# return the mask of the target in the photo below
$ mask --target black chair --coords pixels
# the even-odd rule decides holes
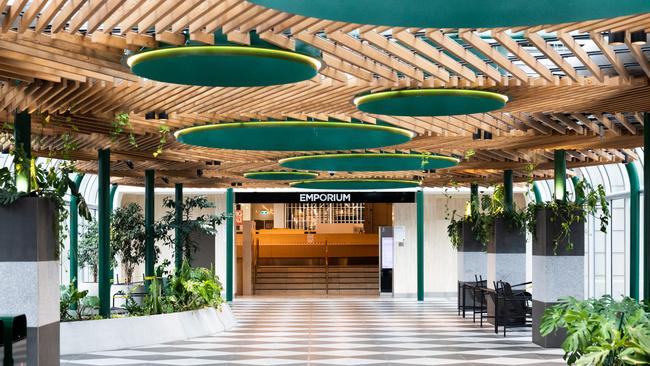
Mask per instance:
[[[525,327],[532,326],[532,296],[524,290],[513,290],[512,287],[518,287],[530,284],[530,282],[519,284],[512,286],[508,282],[499,281],[494,284],[495,289],[484,289],[484,293],[494,307],[494,315],[488,315],[484,316],[481,312],[481,327],[483,318],[494,318],[495,333],[498,333],[498,327],[503,325],[504,331],[504,337],[506,336],[508,327]]]
[[[487,281],[483,280],[481,276],[475,276],[475,282],[468,282],[458,281],[458,297],[457,301],[458,311],[458,315],[464,318],[466,317],[466,311],[471,310],[469,311],[475,312],[481,308],[481,304],[484,300],[482,297],[480,289],[487,286]],[[475,320],[475,314],[474,316],[474,322]]]

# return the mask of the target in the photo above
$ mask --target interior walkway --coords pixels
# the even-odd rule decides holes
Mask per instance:
[[[232,331],[215,336],[133,349],[63,357],[62,365],[315,365],[563,365],[561,349],[543,349],[531,343],[529,329],[509,330],[507,339],[501,334],[495,335],[490,327],[480,328],[470,320],[457,317],[455,301],[439,299],[418,303],[413,300],[394,301],[390,299],[301,299],[295,300],[254,298],[235,301],[232,307],[239,320],[239,326]]]

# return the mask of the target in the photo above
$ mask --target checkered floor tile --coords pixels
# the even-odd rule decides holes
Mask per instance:
[[[531,343],[530,329],[513,329],[505,339],[502,334],[495,335],[491,327],[480,328],[469,319],[458,318],[454,300],[432,299],[420,304],[412,300],[373,299],[305,299],[287,300],[254,298],[235,301],[232,306],[240,325],[230,332],[173,343],[155,345],[133,349],[64,356],[61,365],[272,365],[393,365],[563,365],[561,350],[541,348]]]

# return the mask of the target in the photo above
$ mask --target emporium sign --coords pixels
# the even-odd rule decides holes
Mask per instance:
[[[415,202],[415,192],[344,192],[339,191],[335,192],[235,192],[235,202],[238,203],[410,203]]]

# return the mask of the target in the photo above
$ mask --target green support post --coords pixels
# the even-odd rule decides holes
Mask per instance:
[[[566,156],[564,150],[555,150],[554,155],[554,186],[555,190],[554,192],[555,200],[562,201],[566,199]]]
[[[633,161],[625,164],[630,184],[630,204],[629,208],[630,216],[630,286],[629,293],[630,297],[639,300],[639,282],[640,278],[639,263],[640,237],[640,184],[637,170]]]
[[[78,217],[79,219],[78,201],[77,197],[71,196],[69,206],[70,223],[69,224],[69,240],[70,244],[69,255],[69,262],[70,284],[76,288],[78,288]],[[79,189],[82,180],[85,174],[77,174],[74,179],[75,186]]]
[[[470,214],[471,216],[475,216],[476,212],[474,211],[476,210],[480,207],[479,192],[479,187],[477,183],[471,183],[470,188]]]
[[[424,196],[422,190],[418,190],[416,196],[417,224],[417,301],[424,301]]]
[[[533,191],[535,198],[536,203],[542,203],[543,201],[542,197],[541,192],[537,183],[538,182],[533,182]]]
[[[503,178],[504,178],[504,206],[507,211],[512,211],[514,207],[513,190],[513,170],[505,170]]]
[[[31,192],[31,187],[30,171],[31,169],[31,116],[28,111],[24,111],[20,112],[16,111],[14,122],[14,135],[16,158],[14,166],[15,172],[15,184],[18,192]]]
[[[180,228],[177,226],[175,229],[175,269],[176,273],[179,273],[182,265],[183,259],[183,251],[181,233]],[[177,223],[181,222],[183,218],[182,210],[183,204],[183,183],[175,183],[175,219]]]
[[[99,312],[100,316],[106,318],[110,318],[110,273],[109,269],[110,265],[110,197],[109,189],[110,181],[110,149],[101,149],[98,153],[98,229],[99,237],[98,260],[98,291],[100,303]]]
[[[112,218],[114,201],[115,196],[118,186],[118,184],[112,184],[111,186],[109,198],[109,212]],[[114,275],[114,268],[112,264],[113,262],[111,257],[110,273],[111,283],[114,283],[115,276]],[[111,250],[111,256],[113,256],[113,252]]]
[[[580,179],[576,176],[572,176],[571,179],[572,183],[574,187],[575,194],[575,200],[574,198],[575,203],[580,204],[584,203],[584,198],[585,200],[584,194],[579,195],[577,191],[575,188],[580,183]]]
[[[154,229],[154,205],[155,197],[154,188],[155,173],[152,169],[145,170],[145,202],[144,206],[145,226],[145,289],[147,293],[151,282],[150,278],[154,276],[155,256]]]
[[[234,274],[234,193],[232,188],[228,188],[226,191],[226,301],[231,302],[233,299],[233,286],[234,282],[233,278]]]
[[[643,228],[643,298],[650,301],[650,230],[648,230],[648,220],[650,220],[650,196],[644,187],[643,200],[643,219],[644,223]],[[643,162],[643,178],[644,186],[650,175],[650,164],[648,158],[650,158],[650,133],[646,133],[644,129],[643,134]],[[650,113],[645,112],[643,118],[643,126],[650,126]]]

